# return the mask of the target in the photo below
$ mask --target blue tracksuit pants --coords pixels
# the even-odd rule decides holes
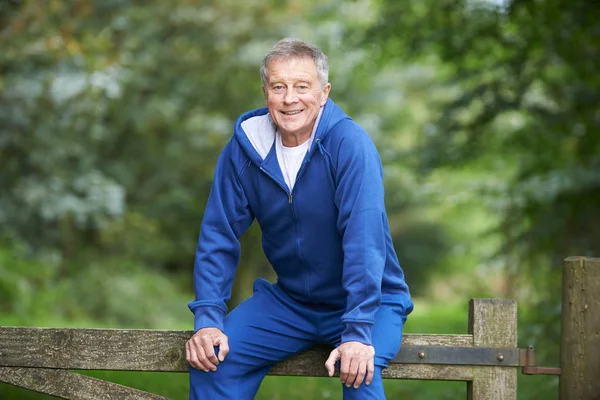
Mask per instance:
[[[262,279],[257,279],[254,285],[254,295],[243,302],[224,318],[224,332],[228,337],[230,351],[223,362],[219,364],[216,372],[204,372],[190,367],[190,400],[253,399],[257,392],[260,384],[272,365],[310,348],[319,343],[339,345],[344,326],[341,321],[344,310],[334,310],[310,306],[298,302],[290,298],[277,284],[272,284]],[[405,318],[400,307],[388,302],[384,296],[372,330],[372,340],[376,352],[375,361],[375,373],[372,383],[368,386],[363,383],[358,389],[343,387],[343,399],[385,399],[381,371],[399,350]]]

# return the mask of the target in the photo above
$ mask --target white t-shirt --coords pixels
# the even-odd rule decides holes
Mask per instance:
[[[323,112],[322,106],[317,116],[310,139],[299,146],[290,148],[284,147],[281,141],[281,137],[269,114],[266,114],[248,119],[241,123],[243,129],[254,148],[263,160],[269,152],[275,140],[277,158],[285,181],[291,192],[303,160],[312,143]]]
[[[297,175],[306,154],[309,149],[314,137],[314,131],[310,138],[310,139],[298,146],[292,147],[286,147],[283,145],[281,136],[279,132],[276,133],[276,152],[278,161],[285,181],[291,192],[293,189]]]

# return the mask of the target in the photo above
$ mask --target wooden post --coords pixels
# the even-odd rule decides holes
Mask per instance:
[[[600,400],[600,258],[570,257],[565,260],[563,272],[562,297],[562,331],[560,361],[561,365],[560,388],[560,400]]]
[[[515,301],[509,300],[487,299],[472,299],[469,304],[469,333],[473,334],[473,346],[478,347],[498,347],[517,348],[517,305]],[[473,382],[467,382],[467,400],[517,400],[517,369],[502,367],[473,367]]]

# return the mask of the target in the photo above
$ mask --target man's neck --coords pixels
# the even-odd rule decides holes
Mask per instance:
[[[281,138],[283,146],[288,147],[295,147],[300,145],[304,143],[309,140],[312,135],[312,128],[303,133],[299,134],[284,134],[279,131]]]

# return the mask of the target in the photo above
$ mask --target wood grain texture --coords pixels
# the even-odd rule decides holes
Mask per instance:
[[[69,400],[96,400],[101,399],[114,400],[168,400],[168,398],[109,382],[71,372],[57,369],[0,367],[0,381],[31,390]]]
[[[136,330],[98,329],[69,329],[14,327],[0,327],[0,366],[76,369],[186,372],[188,367],[185,358],[185,343],[191,335],[192,331]],[[298,355],[272,370],[272,375],[296,375],[323,376],[320,369],[327,357],[330,349],[324,345]],[[473,344],[473,335],[407,335],[403,339],[404,345],[469,346]]]
[[[187,372],[188,366],[185,357],[185,343],[192,335],[192,331],[152,330],[31,328],[27,327],[0,327],[0,380],[34,390],[68,399],[115,398],[139,399],[143,398],[164,399],[162,397],[66,371],[71,369]],[[494,347],[516,347],[516,303],[512,301],[473,299],[470,305],[469,334],[461,335],[405,334],[400,352],[409,346]],[[383,373],[384,379],[409,379],[467,381],[471,400],[516,400],[516,368],[423,364],[392,362]],[[332,348],[328,346],[318,346],[273,367],[269,375],[316,376],[327,376],[324,364]]]
[[[413,346],[419,345],[442,346],[451,346],[464,347],[473,346],[473,334],[405,334],[403,336],[402,345]]]
[[[189,339],[191,332],[187,331],[96,329],[63,329],[41,328],[1,327],[0,332],[0,366],[42,367],[47,368],[111,370],[160,371],[187,371],[187,364],[185,360],[185,342]]]
[[[473,378],[473,366],[467,366],[432,365],[418,364],[392,364],[388,369],[383,371],[383,375],[384,379],[403,379],[426,380],[461,381],[471,381]]]
[[[600,258],[569,257],[565,260],[563,271],[562,325],[561,356],[560,396],[561,400],[600,400]]]
[[[469,333],[473,334],[474,346],[485,347],[517,347],[517,306],[515,301],[495,299],[472,299],[469,305]],[[500,367],[473,367],[473,381],[467,383],[467,399],[472,400],[517,400],[517,369]]]
[[[389,379],[412,379],[435,380],[468,381],[472,380],[472,374],[473,368],[470,366],[462,366],[422,364],[409,364],[391,363],[388,369],[383,371],[383,377]],[[324,377],[328,376],[324,364],[331,350],[329,346],[318,346],[310,351],[300,354],[274,366],[268,375],[299,376],[305,376]],[[336,370],[336,376],[340,372]]]

